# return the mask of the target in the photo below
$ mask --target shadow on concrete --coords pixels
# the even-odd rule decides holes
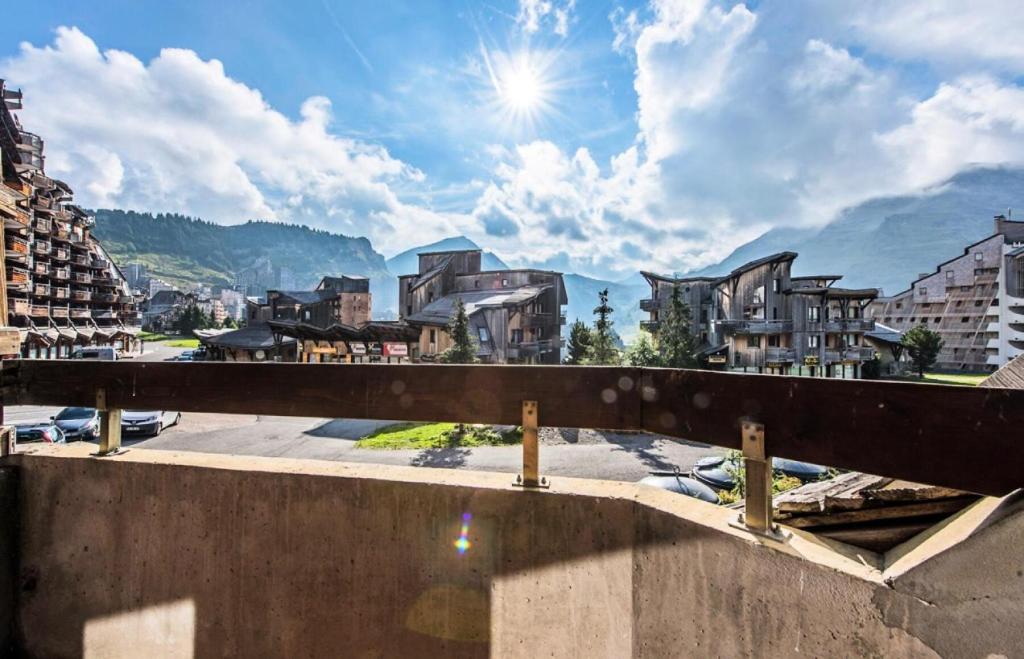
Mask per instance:
[[[471,450],[467,448],[457,447],[446,447],[444,448],[437,448],[425,449],[417,455],[410,461],[410,465],[420,467],[451,468],[456,468],[464,466]]]
[[[645,433],[631,434],[623,434],[608,432],[603,434],[608,443],[616,445],[613,451],[623,451],[632,454],[643,464],[650,469],[660,471],[672,471],[678,466],[667,459],[657,442],[661,437]]]

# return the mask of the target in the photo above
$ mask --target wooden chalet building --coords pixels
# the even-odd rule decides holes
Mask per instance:
[[[722,277],[675,278],[642,272],[652,288],[652,297],[641,301],[641,309],[650,313],[650,319],[642,323],[642,328],[656,333],[663,311],[669,303],[673,288],[678,288],[691,310],[691,331],[701,342],[701,357],[708,366],[765,373],[859,378],[862,364],[875,357],[875,349],[865,343],[864,334],[875,329],[873,321],[864,318],[864,309],[878,294],[878,289],[849,289],[833,286],[842,276],[830,275],[794,277],[790,272],[797,253],[782,252],[747,263]]]
[[[0,292],[0,305],[6,309],[5,324],[19,329],[22,357],[45,358],[68,357],[76,347],[110,345],[130,353],[138,348],[137,334],[142,321],[135,298],[122,274],[98,241],[90,235],[95,220],[73,202],[73,192],[66,183],[46,176],[44,166],[44,142],[39,136],[23,130],[13,111],[22,108],[22,93],[8,89],[0,79],[0,156],[3,182],[0,186],[0,218],[3,222],[4,248],[2,252],[4,279]]]
[[[418,353],[423,360],[434,359],[453,345],[446,329],[455,315],[457,299],[463,302],[469,321],[471,334],[477,345],[477,356],[483,363],[558,364],[563,343],[561,328],[566,322],[561,307],[568,303],[562,273],[530,269],[483,271],[481,267],[482,253],[479,249],[442,252],[419,253],[418,273],[399,276],[399,296],[400,318],[420,331]]]
[[[419,331],[404,323],[371,320],[371,297],[368,278],[361,276],[325,276],[313,291],[267,291],[266,302],[247,301],[248,326],[239,330],[200,337],[210,360],[237,361],[296,361],[306,363],[358,363],[363,362],[406,363],[416,358]]]

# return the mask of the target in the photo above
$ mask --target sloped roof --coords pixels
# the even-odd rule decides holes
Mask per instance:
[[[270,292],[278,294],[279,298],[289,298],[300,304],[312,304],[336,297],[338,292],[330,289],[323,290],[303,291],[293,291],[279,290]]]
[[[411,290],[414,290],[426,283],[445,270],[451,263],[454,257],[452,254],[440,260],[440,261],[431,268],[417,277],[412,283]]]
[[[903,335],[901,331],[882,324],[876,321],[875,326],[875,330],[869,332],[865,332],[864,336],[875,340],[887,343],[901,343]]]
[[[717,279],[715,283],[720,283],[726,281],[742,274],[747,271],[764,264],[776,262],[791,261],[796,259],[798,255],[796,252],[784,251],[750,261],[734,269],[728,274]]]
[[[879,290],[874,288],[854,289],[831,287],[802,287],[800,288],[791,288],[784,291],[787,294],[803,294],[824,295],[828,297],[835,298],[843,297],[850,298],[878,297]]]
[[[1017,356],[981,382],[978,386],[994,388],[1001,388],[1024,389],[1024,354]]]
[[[470,291],[454,293],[428,304],[419,312],[407,318],[407,322],[416,324],[445,325],[454,317],[456,300],[461,299],[464,303],[467,316],[471,316],[485,308],[491,308],[507,306],[516,306],[532,300],[551,287],[551,285],[529,285],[515,288],[480,291]]]
[[[276,344],[273,331],[267,323],[259,323],[236,330],[219,334],[214,336],[199,337],[201,344],[220,347],[238,349],[248,349],[252,350],[274,348]],[[296,339],[289,337],[283,337],[281,343],[294,343]]]

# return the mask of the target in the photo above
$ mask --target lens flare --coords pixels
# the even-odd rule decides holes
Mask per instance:
[[[460,529],[460,537],[454,541],[454,545],[460,555],[464,554],[470,549],[472,545],[468,538],[469,530],[469,523],[472,518],[471,514],[467,512],[462,515],[463,522]]]

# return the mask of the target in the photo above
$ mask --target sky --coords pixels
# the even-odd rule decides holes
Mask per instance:
[[[81,205],[194,215],[226,225],[256,219],[296,222],[368,239],[386,256],[445,237],[463,234],[515,265],[556,269],[605,278],[623,278],[641,269],[680,273],[717,262],[737,246],[774,227],[820,227],[843,208],[880,195],[914,193],[976,163],[1019,163],[1024,147],[1024,38],[1024,15],[1009,1],[752,0],[746,3],[701,0],[541,0],[237,1],[52,0],[23,4],[17,21],[0,22],[0,77],[26,94],[22,125],[46,139],[46,172],[71,184]]]

